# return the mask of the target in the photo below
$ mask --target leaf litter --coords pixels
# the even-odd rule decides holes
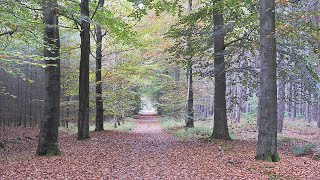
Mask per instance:
[[[70,135],[60,131],[59,138],[59,146],[63,154],[55,157],[39,157],[35,155],[38,139],[39,130],[36,128],[6,128],[6,147],[0,150],[0,179],[267,179],[271,178],[282,179],[318,179],[320,175],[319,167],[320,163],[308,157],[296,157],[289,153],[287,149],[279,149],[280,153],[281,161],[276,163],[263,162],[255,161],[254,157],[256,145],[254,141],[247,141],[243,140],[204,142],[195,139],[179,140],[161,128],[157,120],[157,116],[147,115],[140,115],[135,121],[135,126],[133,130],[129,132],[107,131],[95,132],[91,132],[91,138],[84,141],[76,141],[76,135]],[[220,159],[218,156],[218,145],[222,145],[223,155]]]

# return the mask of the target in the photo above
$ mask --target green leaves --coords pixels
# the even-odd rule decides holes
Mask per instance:
[[[108,9],[109,8],[103,7],[105,8],[101,8],[97,11],[95,16],[93,20],[95,23],[101,25],[102,29],[105,29],[105,31],[118,41],[125,44],[136,45],[138,45],[138,41],[134,38],[135,34],[132,30],[130,26],[118,17],[116,17],[115,13]]]

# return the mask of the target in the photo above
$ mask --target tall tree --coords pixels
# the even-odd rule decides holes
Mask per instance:
[[[214,7],[213,14],[214,34],[213,38],[214,52],[214,72],[215,80],[214,103],[214,128],[213,132],[212,137],[218,139],[231,139],[228,130],[227,120],[226,105],[226,89],[225,66],[225,56],[224,58],[225,50],[225,46],[224,41],[225,37],[224,18],[221,10]],[[213,0],[214,6],[216,6],[217,1]]]
[[[279,157],[277,151],[277,83],[276,72],[277,68],[276,55],[275,23],[275,0],[260,0],[260,57],[261,61],[260,80],[259,107],[260,111],[259,116],[259,127],[258,140],[255,159],[260,160],[264,160],[268,161],[273,162],[279,161]]]
[[[192,56],[191,54],[187,61],[187,76],[188,82],[187,101],[187,114],[186,127],[189,128],[193,128],[194,126],[194,110],[193,103],[194,105],[193,98],[193,72],[192,67],[193,65],[192,60]],[[192,0],[188,0],[188,11],[191,12],[192,10]],[[188,43],[187,41],[188,50],[192,52],[191,48],[190,39],[192,37],[188,37]]]
[[[90,44],[90,29],[89,6],[89,0],[81,0],[81,5],[80,3],[81,9],[81,30],[80,34],[81,38],[81,52],[80,65],[79,88],[79,104],[78,125],[78,140],[86,139],[89,138],[89,66]]]
[[[285,99],[286,91],[285,86],[286,86],[284,74],[285,62],[284,56],[281,53],[280,55],[280,60],[278,70],[279,71],[278,76],[278,110],[277,119],[278,117],[277,123],[278,121],[277,127],[277,131],[278,133],[282,133],[284,117],[285,113]]]
[[[60,111],[60,79],[61,75],[60,68],[60,42],[59,37],[58,18],[57,14],[58,10],[58,5],[56,0],[43,0],[43,22],[45,26],[44,31],[44,54],[46,67],[45,68],[45,85],[44,108],[44,117],[41,122],[40,127],[39,141],[37,151],[37,155],[55,155],[59,154],[58,139],[58,130]]]
[[[101,70],[102,50],[102,40],[103,36],[100,23],[99,25],[98,23],[96,26],[96,41],[97,45],[96,50],[96,126],[95,130],[98,131],[100,131],[104,129],[103,127],[103,123],[104,119],[103,120],[104,114],[103,116],[104,113],[102,97],[102,87]],[[102,8],[104,4],[104,0],[100,0],[99,2],[99,6]]]

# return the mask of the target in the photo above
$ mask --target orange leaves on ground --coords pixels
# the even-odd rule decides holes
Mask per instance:
[[[281,179],[317,179],[320,175],[318,170],[320,166],[319,162],[313,160],[309,157],[295,157],[288,152],[282,145],[279,145],[281,161],[276,163],[258,162],[254,160],[256,142],[252,141],[227,141],[203,142],[191,139],[182,141],[175,138],[163,130],[157,121],[157,116],[150,115],[144,116],[137,116],[134,129],[127,133],[113,131],[91,132],[91,139],[84,141],[77,141],[75,135],[69,135],[61,132],[59,137],[60,143],[60,148],[63,153],[61,156],[53,157],[38,157],[34,156],[37,143],[37,138],[38,130],[29,128],[7,128],[7,147],[0,151],[0,170],[2,179],[255,179],[266,179],[270,178]],[[217,155],[218,151],[218,145],[222,145],[223,155],[220,160]]]

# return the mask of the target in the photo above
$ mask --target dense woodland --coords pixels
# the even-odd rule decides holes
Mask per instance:
[[[185,157],[193,148],[195,152],[214,152],[219,160],[227,157],[229,149],[231,159],[226,160],[227,165],[241,166],[248,158],[270,162],[282,162],[286,167],[293,155],[312,155],[309,168],[319,169],[316,159],[320,159],[320,93],[320,49],[320,2],[316,0],[214,0],[210,1],[198,0],[80,0],[0,0],[0,135],[1,158],[12,159],[8,149],[20,148],[15,132],[25,132],[23,136],[32,141],[25,149],[39,156],[60,155],[63,160],[68,152],[67,147],[87,149],[91,147],[76,143],[97,142],[108,150],[109,145],[104,143],[112,140],[114,152],[122,153],[120,142],[125,144],[135,142],[132,157],[138,152],[144,152],[143,146],[148,147],[149,140],[168,146],[186,148]],[[172,176],[171,172],[163,176],[164,170],[154,176],[134,173],[127,176],[111,176],[107,178],[146,177],[150,178],[161,177],[172,179],[182,177],[187,179],[221,177],[241,178],[232,169],[230,174],[215,176],[202,172],[207,176],[180,175]],[[270,178],[304,178],[303,173],[290,176],[274,175],[280,172],[257,173],[250,166],[243,177],[262,178],[266,175]],[[238,148],[249,148],[253,153],[238,156],[231,153],[230,146]],[[206,159],[205,155],[192,162],[212,161],[212,157]],[[137,133],[149,139],[139,144]],[[189,144],[176,138],[188,136]],[[123,134],[113,134],[121,128],[127,128]],[[6,176],[4,169],[15,168],[3,165],[0,169]],[[78,140],[69,146],[71,139]],[[94,177],[80,174],[83,178]],[[167,148],[161,148],[154,151],[163,151]],[[39,174],[32,177],[46,177]],[[159,131],[159,135],[149,135]],[[299,167],[300,173],[304,167]]]

